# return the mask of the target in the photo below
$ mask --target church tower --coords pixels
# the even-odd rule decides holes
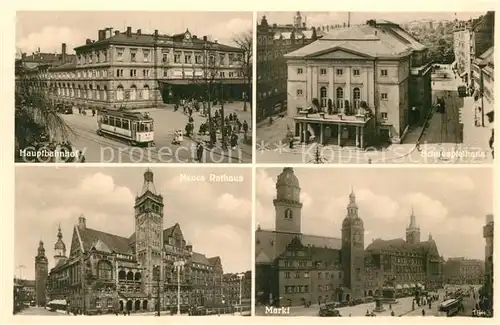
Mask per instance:
[[[163,274],[162,266],[163,220],[163,197],[157,193],[154,184],[154,174],[149,168],[144,174],[144,180],[143,187],[140,194],[135,198],[135,225],[136,247],[136,256],[139,263],[144,269],[143,275],[145,294],[153,294],[153,289],[156,285],[154,276],[155,272],[154,270],[156,266],[160,266],[160,275]]]
[[[37,306],[45,306],[46,302],[46,287],[48,276],[48,260],[45,254],[44,244],[41,240],[39,243],[38,252],[37,256],[35,258],[35,300]]]
[[[273,202],[275,209],[275,230],[278,232],[282,232],[300,234],[301,232],[301,214],[302,204],[300,201],[300,190],[299,182],[296,176],[295,176],[293,168],[286,167],[278,177],[276,185],[277,195]]]
[[[54,265],[58,265],[58,263],[62,261],[66,261],[67,257],[66,256],[66,248],[65,244],[62,239],[63,237],[60,226],[60,224],[58,228],[57,238],[58,238],[54,246]]]
[[[297,11],[295,16],[294,17],[294,28],[298,30],[302,28],[302,20],[301,13],[298,11]]]
[[[341,250],[343,274],[345,287],[350,288],[350,293],[347,293],[343,298],[350,301],[364,297],[365,268],[364,257],[364,229],[363,222],[358,215],[358,208],[355,195],[352,190],[349,196],[349,203],[347,207],[347,214],[342,223],[342,243]]]
[[[420,242],[420,229],[417,225],[416,220],[416,218],[414,214],[413,207],[411,212],[410,219],[410,223],[408,227],[406,229],[406,242],[412,244],[419,244]]]

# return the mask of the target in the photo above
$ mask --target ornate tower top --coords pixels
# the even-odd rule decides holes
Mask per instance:
[[[142,190],[140,195],[142,195],[149,191],[150,192],[156,195],[157,193],[154,184],[154,175],[150,168],[148,168],[144,174],[144,181]]]
[[[44,244],[42,240],[40,240],[39,243],[38,249],[38,253],[37,257],[45,257],[45,253]]]
[[[62,239],[63,237],[60,225],[58,227],[58,231],[57,236],[58,240],[56,242],[54,246],[55,254],[55,256],[65,256],[66,251],[66,247],[65,244]]]
[[[358,226],[363,226],[363,221],[359,218],[358,213],[358,207],[356,201],[356,197],[353,188],[351,188],[351,192],[349,195],[349,202],[347,206],[347,214],[345,218],[344,219],[342,226],[344,228],[349,227],[354,224]]]
[[[414,214],[414,210],[412,205],[412,208],[410,218],[410,223],[408,227],[408,229],[419,229],[419,228],[416,222],[416,218]]]
[[[277,178],[277,180],[276,187],[285,186],[297,187],[298,188],[300,187],[298,179],[294,173],[294,172],[293,168],[289,167],[285,167],[282,172]]]
[[[414,213],[413,206],[412,208],[410,218],[410,222],[408,228],[406,228],[406,242],[416,244],[420,243],[420,228],[418,227]]]

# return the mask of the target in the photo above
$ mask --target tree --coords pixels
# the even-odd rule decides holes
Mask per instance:
[[[203,109],[206,110],[208,117],[210,140],[211,144],[214,145],[212,135],[216,130],[213,123],[211,108],[213,100],[215,99],[218,87],[222,88],[220,82],[220,68],[222,63],[214,44],[205,41],[204,45],[202,62],[201,63],[201,67],[202,72],[200,76],[196,76],[196,65],[200,63],[196,62],[193,62],[193,72],[192,79],[193,83],[199,84],[202,88],[204,94],[203,99]],[[221,111],[222,115],[221,131],[224,144],[224,129],[223,98],[219,98],[222,105]]]
[[[50,65],[41,65],[31,68],[26,65],[23,59],[19,59],[16,63],[15,71],[16,75],[15,94],[15,140],[17,149],[22,149],[42,141],[43,137],[48,135],[51,140],[58,139],[66,141],[73,132],[61,116],[57,114],[57,110],[50,98],[49,80],[43,76],[48,72]],[[17,158],[19,151],[16,151]]]
[[[251,101],[252,97],[252,80],[253,64],[252,66],[253,58],[253,40],[252,31],[247,31],[237,36],[233,40],[243,52],[243,60],[241,61],[241,65],[240,70],[244,78],[248,89],[246,98],[244,100],[244,111],[247,111],[247,101],[249,101],[250,109],[251,114],[252,112],[252,105]]]

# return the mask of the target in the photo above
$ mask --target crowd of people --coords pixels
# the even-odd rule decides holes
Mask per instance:
[[[206,102],[193,99],[183,99],[179,102],[183,112],[188,118],[184,131],[177,130],[174,135],[174,139],[171,143],[181,145],[184,136],[194,139],[195,135],[195,120],[192,114],[197,113],[206,120],[200,123],[197,134],[199,136],[209,136],[209,141],[198,140],[196,143],[196,159],[201,162],[203,157],[203,152],[205,147],[214,148],[220,140],[220,145],[223,150],[234,150],[240,144],[240,137],[243,132],[243,140],[246,141],[249,130],[249,126],[246,120],[241,120],[235,112],[224,115],[222,104],[216,101],[212,102],[212,107],[214,107],[213,114],[209,114]],[[176,112],[179,108],[179,105],[175,105],[174,109]],[[216,138],[219,133],[222,139]]]

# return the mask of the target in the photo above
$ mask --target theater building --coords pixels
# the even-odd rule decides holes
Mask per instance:
[[[377,142],[400,143],[410,126],[423,122],[431,106],[431,64],[427,57],[428,49],[398,25],[387,21],[370,20],[364,25],[332,29],[310,44],[285,55],[288,68],[288,115],[295,118],[295,133],[303,142],[307,142],[312,135],[318,143],[348,146],[365,147]]]
[[[58,232],[58,239],[55,245],[54,266],[50,271],[48,283],[48,292],[50,299],[66,299],[70,307],[91,314],[119,311],[130,311],[135,312],[156,310],[159,302],[162,310],[177,308],[178,285],[180,285],[180,303],[182,307],[193,306],[214,306],[221,305],[223,300],[223,271],[221,259],[217,257],[208,257],[194,250],[184,237],[180,225],[176,224],[164,230],[164,197],[155,190],[152,171],[148,170],[144,173],[144,184],[142,190],[135,200],[134,213],[135,232],[127,237],[104,232],[88,226],[85,218],[82,214],[73,230],[68,255],[61,231]],[[180,270],[179,277],[174,266],[174,261],[185,261],[185,266]]]
[[[242,69],[243,53],[241,49],[223,44],[193,35],[188,31],[174,35],[162,35],[156,30],[151,34],[142,33],[141,28],[133,32],[131,27],[127,27],[126,31],[122,32],[108,28],[98,31],[97,40],[87,39],[85,44],[75,48],[76,61],[62,60],[61,64],[49,67],[47,76],[39,77],[44,80],[44,85],[54,101],[89,108],[124,108],[128,109],[154,107],[164,103],[175,103],[182,98],[220,98],[240,100],[249,96]],[[61,56],[67,56],[64,43]],[[212,84],[207,94],[208,83]]]
[[[274,201],[276,230],[266,230],[258,227],[255,234],[255,265],[256,271],[255,282],[256,302],[263,305],[291,306],[303,305],[307,302],[314,304],[335,301],[352,301],[366,297],[375,296],[381,288],[389,282],[393,283],[395,290],[411,292],[420,288],[436,288],[441,286],[441,260],[435,243],[431,236],[426,242],[420,242],[420,231],[416,224],[415,215],[411,215],[410,224],[406,231],[406,240],[400,239],[389,240],[377,239],[365,247],[364,236],[364,224],[358,213],[358,208],[355,195],[352,191],[346,203],[346,214],[342,223],[341,238],[304,234],[301,229],[302,219],[302,205],[300,201],[300,184],[292,168],[286,167],[278,177],[276,184],[277,195]]]

